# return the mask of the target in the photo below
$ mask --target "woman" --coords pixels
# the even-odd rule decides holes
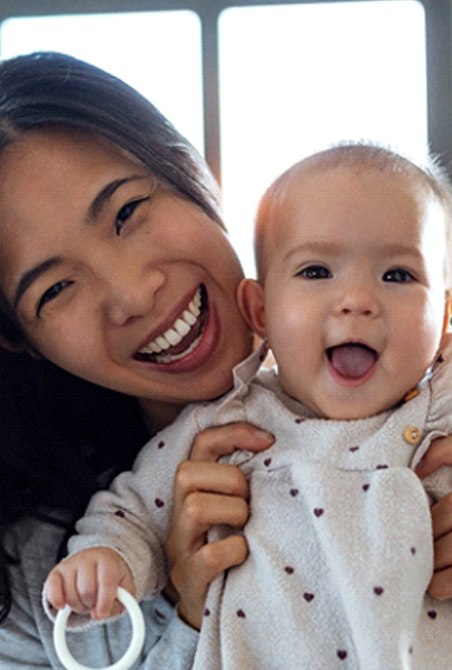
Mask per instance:
[[[42,519],[41,525],[24,523],[4,535],[5,550],[17,564],[11,566],[14,605],[2,629],[0,656],[8,667],[58,667],[53,652],[49,624],[41,618],[38,594],[45,572],[55,560],[64,535],[95,489],[106,484],[114,471],[128,466],[147,435],[166,423],[191,399],[211,398],[224,392],[230,384],[230,369],[251,347],[251,335],[238,316],[234,293],[242,271],[222,228],[210,175],[196,152],[147,101],[117,79],[66,56],[44,55],[21,58],[3,64],[0,69],[1,180],[5,238],[14,243],[17,216],[22,219],[27,267],[8,244],[3,248],[1,334],[5,347],[28,352],[10,364],[16,367],[5,380],[5,399],[15,407],[6,413],[8,432],[21,446],[20,454],[3,445],[12,462],[2,490],[9,503],[3,514],[3,525],[32,513]],[[207,582],[218,572],[244,559],[246,549],[240,539],[203,549],[205,528],[213,523],[228,522],[240,527],[246,519],[246,482],[236,469],[206,462],[183,470],[176,495],[175,531],[168,547],[175,567],[174,581],[179,584],[181,614],[190,621],[192,609],[199,609]],[[188,659],[195,632],[173,615],[164,601],[147,608],[147,652],[143,667],[178,667],[178,659]],[[193,457],[210,462],[235,446],[268,446],[272,439],[254,434],[253,427],[237,426],[202,436],[194,448]],[[84,662],[105,665],[128,633],[123,621],[78,642]],[[189,330],[157,357],[147,350],[156,338],[165,337],[180,316]],[[58,251],[40,243],[58,239],[55,227],[65,222],[61,230],[87,232],[89,238],[64,242]],[[58,261],[75,242],[69,265],[58,280],[51,274],[64,268]],[[207,494],[210,500],[200,516],[192,511]],[[30,221],[38,233],[37,246],[25,232]],[[55,308],[58,304],[69,306],[58,326]],[[61,367],[96,384],[90,385],[60,371]],[[196,493],[206,480],[209,494]],[[103,391],[96,385],[108,386],[117,393]],[[27,488],[18,492],[18,482]]]
[[[243,274],[220,221],[214,188],[203,161],[152,105],[123,83],[87,64],[57,54],[39,54],[13,60],[0,65],[0,333],[5,347],[25,352],[38,360],[21,359],[14,389],[8,389],[10,432],[15,425],[23,451],[9,468],[4,490],[11,501],[2,519],[5,527],[18,517],[27,518],[4,535],[5,554],[10,563],[13,606],[0,633],[0,658],[7,667],[59,667],[53,652],[50,624],[42,618],[38,593],[66,533],[92,491],[105,484],[114,471],[128,466],[147,435],[170,422],[188,402],[211,399],[224,393],[231,384],[231,368],[250,351],[252,339],[237,310],[234,292]],[[198,623],[207,584],[221,571],[244,560],[247,551],[241,536],[205,546],[205,533],[212,524],[227,523],[240,528],[247,519],[246,483],[241,472],[213,461],[236,448],[261,449],[271,445],[272,437],[250,426],[238,425],[208,431],[199,437],[192,451],[192,460],[181,467],[176,483],[173,528],[168,544],[172,580],[177,589],[179,618],[163,598],[146,604],[147,642],[140,668],[189,667],[197,633],[187,624]],[[123,619],[78,639],[78,656],[86,664],[107,664],[128,635]],[[451,528],[444,506],[437,515],[443,538]],[[31,373],[37,387],[26,395],[19,380]],[[106,431],[109,418],[114,415],[117,424]],[[28,487],[18,494],[19,480]]]

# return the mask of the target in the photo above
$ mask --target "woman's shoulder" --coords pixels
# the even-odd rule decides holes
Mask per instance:
[[[55,655],[53,644],[53,625],[44,612],[41,602],[42,587],[49,571],[55,564],[59,549],[67,536],[63,517],[59,525],[54,521],[27,519],[15,524],[5,536],[5,548],[15,561],[10,568],[13,601],[11,611],[0,628],[0,667],[34,667],[48,670],[61,667]],[[189,667],[183,659],[192,659],[198,635],[178,618],[173,608],[161,595],[152,600],[142,603],[146,625],[146,636],[142,668],[149,667],[162,668]],[[120,657],[129,640],[130,628],[127,618],[122,617],[104,626],[99,626],[71,637],[71,648],[75,657],[83,660],[88,666],[97,667],[105,666],[114,658]]]
[[[5,552],[10,559],[10,571],[12,587],[21,591],[33,591],[39,595],[48,572],[57,561],[58,553],[67,533],[67,528],[63,518],[52,521],[30,518],[17,521],[6,533],[3,541]]]
[[[62,527],[43,520],[28,518],[15,523],[3,536],[3,547],[7,558],[12,600],[10,611],[0,627],[0,667],[35,667],[43,668],[58,667],[53,648],[51,623],[46,618],[41,606],[41,596],[42,588],[48,572],[56,560],[59,548],[64,539],[66,530]]]

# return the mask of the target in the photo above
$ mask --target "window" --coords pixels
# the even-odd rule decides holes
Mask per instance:
[[[19,54],[42,50],[50,50],[64,52],[92,63],[111,72],[133,86],[152,101],[200,151],[204,151],[203,128],[201,51],[201,25],[198,15],[191,11],[164,11],[156,12],[93,14],[14,18],[6,20],[1,26],[1,58],[7,58]]]
[[[235,247],[241,250],[241,257],[248,273],[253,273],[252,223],[258,198],[273,179],[291,164],[312,152],[341,140],[376,140],[419,159],[426,156],[427,136],[425,18],[423,6],[415,1],[322,3],[226,9],[219,22],[222,180],[225,218]]]
[[[251,244],[253,216],[258,199],[271,180],[294,161],[337,140],[374,139],[418,158],[424,156],[428,140],[426,52],[426,4],[416,0],[369,0],[342,2],[222,2],[218,0],[182,2],[148,2],[159,11],[113,12],[125,4],[111,0],[112,13],[90,14],[90,2],[74,1],[74,15],[13,17],[19,2],[10,3],[10,16],[0,24],[1,58],[40,49],[62,50],[92,62],[120,76],[148,96],[201,151],[205,150],[216,175],[221,171],[225,220],[248,275],[254,273]],[[55,15],[61,3],[48,1],[45,6],[54,6]],[[439,9],[435,1],[429,8],[430,15]],[[177,10],[163,11],[164,7],[177,4]],[[37,3],[28,3],[32,14]]]

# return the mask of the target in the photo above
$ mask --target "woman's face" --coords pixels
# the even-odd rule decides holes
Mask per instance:
[[[236,304],[236,288],[242,277],[242,269],[221,227],[190,202],[158,183],[146,167],[105,143],[82,134],[35,131],[9,147],[3,154],[0,166],[0,282],[31,342],[46,358],[74,374],[98,384],[141,398],[177,404],[217,397],[231,386],[231,368],[248,353],[252,342]]]

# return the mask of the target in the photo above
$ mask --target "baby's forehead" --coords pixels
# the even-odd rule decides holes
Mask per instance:
[[[329,151],[309,157],[295,164],[279,177],[268,190],[261,203],[256,222],[256,250],[259,268],[265,270],[280,240],[281,233],[294,217],[300,222],[310,219],[322,211],[335,211],[336,203],[345,203],[352,216],[354,205],[367,206],[366,194],[372,202],[376,219],[382,202],[382,216],[388,215],[396,217],[401,201],[405,203],[404,215],[411,211],[410,220],[422,220],[427,209],[431,212],[432,205],[441,218],[446,235],[445,255],[449,257],[450,231],[452,215],[450,188],[442,173],[438,178],[434,170],[421,168],[407,159],[384,151],[374,152],[373,148],[354,148],[350,150]],[[389,208],[394,204],[393,215]]]
[[[325,189],[325,182],[332,183],[346,180],[351,183],[365,182],[368,189],[376,183],[386,182],[395,190],[399,189],[407,192],[412,191],[414,197],[433,195],[430,185],[422,172],[413,165],[406,169],[394,171],[389,169],[385,169],[378,165],[368,161],[358,162],[342,162],[332,163],[318,162],[313,158],[301,162],[295,165],[284,174],[275,183],[274,197],[282,205],[290,196],[319,189],[326,197],[329,193]]]

